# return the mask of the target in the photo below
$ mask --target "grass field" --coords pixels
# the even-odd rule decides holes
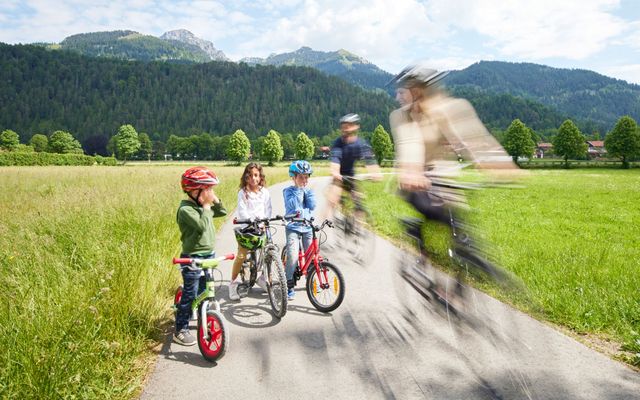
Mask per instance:
[[[175,220],[176,207],[183,197],[179,185],[180,175],[190,165],[102,167],[0,167],[0,286],[0,394],[0,398],[131,398],[137,394],[154,354],[150,349],[162,338],[161,328],[171,322],[170,303],[180,275],[170,264],[170,259],[179,252],[179,234]],[[236,195],[242,167],[223,167],[217,164],[215,168],[222,180],[216,191],[229,209],[235,208]],[[287,168],[266,168],[267,180],[272,183],[288,179]],[[216,219],[216,225],[220,226],[224,219]]]
[[[190,164],[142,165],[119,167],[0,167],[0,282],[4,290],[0,294],[0,398],[133,398],[139,393],[143,379],[155,357],[153,350],[173,318],[169,310],[173,289],[181,278],[168,261],[179,252],[179,237],[174,215],[180,199],[179,176]],[[637,344],[640,316],[640,206],[640,171],[588,170],[533,171],[525,189],[509,190],[490,189],[473,196],[478,222],[484,227],[489,239],[500,246],[500,261],[525,281],[536,301],[530,311],[579,332],[593,333],[626,343],[631,354],[640,351]],[[369,198],[382,234],[398,238],[401,234],[395,218],[411,210],[394,197],[395,182],[391,179],[384,183],[371,184]],[[216,190],[229,209],[234,208],[241,168],[213,164],[223,182]],[[436,260],[445,264],[446,230],[433,226],[429,230]],[[287,167],[266,168],[268,183],[287,180]],[[320,166],[316,173],[326,173],[326,166]]]
[[[591,334],[605,340],[611,339],[624,345],[618,356],[640,367],[640,170],[537,170],[530,173],[523,189],[488,189],[472,193],[470,199],[474,212],[470,215],[489,241],[498,247],[497,258],[503,266],[517,274],[529,288],[533,303],[511,298],[510,300],[533,314],[569,328],[579,334]],[[395,182],[392,176],[384,184],[386,190],[382,190],[374,183],[367,184],[368,200],[376,218],[377,229],[385,236],[401,240],[402,234],[396,218],[400,215],[413,215],[413,210],[394,196]],[[448,232],[443,227],[429,224],[425,232],[437,263],[449,268],[449,261],[446,254]]]

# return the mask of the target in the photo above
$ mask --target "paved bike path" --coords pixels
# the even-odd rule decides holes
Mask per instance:
[[[315,310],[306,297],[303,279],[299,282],[296,295],[282,321],[272,317],[267,295],[258,288],[240,302],[229,302],[226,285],[230,276],[231,262],[221,268],[225,282],[217,291],[230,334],[230,344],[226,355],[215,364],[204,361],[196,346],[186,347],[172,343],[169,335],[160,352],[155,369],[142,394],[141,399],[263,398],[270,399],[324,398],[345,399],[640,399],[640,374],[537,321],[481,293],[474,292],[473,309],[463,321],[421,306],[418,296],[402,284],[392,269],[399,250],[387,241],[377,237],[370,264],[365,268],[353,263],[348,253],[336,250],[326,256],[343,271],[346,281],[346,296],[342,305],[330,314],[323,314]],[[237,251],[230,220],[217,234],[219,254]],[[285,184],[270,186],[275,215],[284,211],[281,192]],[[322,208],[324,200],[321,194],[328,181],[321,178],[311,180]],[[276,235],[276,243],[284,243],[284,232],[280,229]]]

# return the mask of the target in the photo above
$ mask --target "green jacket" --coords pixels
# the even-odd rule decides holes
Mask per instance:
[[[177,222],[181,233],[182,253],[192,255],[208,255],[214,251],[215,239],[215,229],[211,218],[224,216],[228,213],[221,203],[213,204],[211,209],[207,210],[188,200],[182,200],[177,211]]]

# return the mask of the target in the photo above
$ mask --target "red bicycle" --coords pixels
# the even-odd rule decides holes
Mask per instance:
[[[313,225],[314,218],[307,219],[296,217],[293,218],[285,217],[287,220],[302,223],[312,228],[313,235],[311,244],[303,254],[302,236],[298,235],[299,247],[298,262],[293,277],[296,284],[302,276],[306,276],[306,291],[309,299],[313,306],[318,310],[325,313],[335,310],[344,301],[345,291],[344,277],[341,272],[336,266],[329,262],[320,255],[320,243],[318,239],[318,232],[322,231],[326,226],[333,227],[332,221],[326,220],[320,225]],[[287,246],[284,246],[282,253],[283,264],[286,265]],[[313,268],[310,267],[313,262]]]

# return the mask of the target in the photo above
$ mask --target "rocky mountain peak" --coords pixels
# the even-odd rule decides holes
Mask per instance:
[[[167,40],[172,40],[194,45],[198,47],[208,54],[211,60],[220,61],[229,61],[229,58],[221,51],[215,48],[212,42],[196,37],[193,33],[185,29],[178,29],[176,30],[169,31],[160,36],[160,39]]]

